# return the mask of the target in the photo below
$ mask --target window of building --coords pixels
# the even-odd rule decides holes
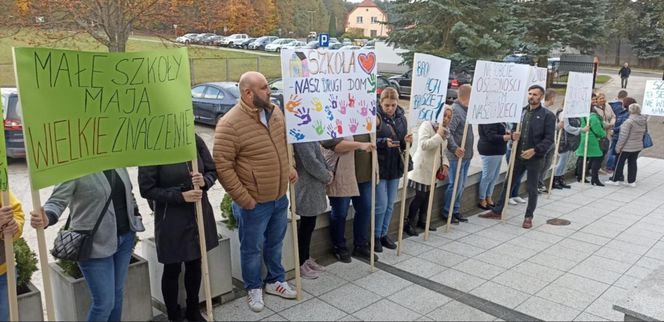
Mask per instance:
[[[363,18],[362,16],[358,16],[356,19],[356,23],[361,24],[363,23]]]
[[[377,24],[378,22],[378,17],[371,17],[371,23],[373,24]]]
[[[370,33],[371,37],[373,38],[377,37],[377,31],[375,30],[371,30]]]

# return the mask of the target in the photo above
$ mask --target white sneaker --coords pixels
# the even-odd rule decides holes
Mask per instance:
[[[634,183],[628,183],[627,185],[630,187],[635,188],[636,186],[636,182],[632,182]]]
[[[295,299],[297,296],[297,292],[291,288],[287,282],[278,282],[278,281],[274,283],[270,283],[266,284],[265,289],[266,293],[279,296],[283,298],[290,299]]]
[[[617,181],[607,180],[609,181],[605,181],[605,185],[619,186],[621,182]]]
[[[302,266],[301,264],[300,270],[301,278],[305,279],[309,279],[311,280],[316,279],[320,276],[319,272],[314,270],[305,262]]]
[[[261,312],[264,308],[263,294],[262,289],[251,289],[248,291],[247,298],[247,302],[250,309],[255,312]]]
[[[510,198],[508,202],[510,205],[516,205],[519,203],[515,200],[513,199],[515,198]]]
[[[517,202],[523,204],[527,203],[527,201],[526,200],[522,198],[517,196],[517,197],[512,198]]]
[[[313,269],[314,271],[323,272],[325,271],[325,267],[324,267],[316,262],[313,258],[310,258],[305,261],[305,264],[309,266],[309,268]]]

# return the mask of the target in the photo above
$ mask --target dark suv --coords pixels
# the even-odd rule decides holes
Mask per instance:
[[[6,146],[7,157],[12,158],[25,158],[25,150],[24,139],[22,130],[21,111],[21,106],[18,97],[18,93],[16,88],[1,88],[0,92],[2,100],[2,104],[4,113],[4,126]]]

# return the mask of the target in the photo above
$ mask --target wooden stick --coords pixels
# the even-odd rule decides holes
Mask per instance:
[[[200,249],[204,288],[206,299],[207,321],[214,321],[212,303],[208,261],[204,222],[203,217],[202,202],[198,200],[195,204],[196,212],[196,219],[198,228],[199,242]],[[195,173],[199,173],[197,157],[192,160],[192,171]],[[194,184],[194,190],[200,190],[200,187],[196,184]]]
[[[377,180],[376,176],[377,158],[377,149],[371,152],[372,159],[371,174],[371,213],[370,236],[370,259],[371,271],[375,270],[374,252],[375,242],[375,215],[376,193],[376,185]],[[376,146],[376,138],[375,133],[371,133],[371,142],[373,146]]]
[[[550,199],[553,187],[553,183],[554,181],[557,162],[559,154],[558,150],[559,148],[561,139],[564,133],[564,129],[560,129],[556,138],[556,142],[555,146],[554,157],[552,163],[551,177],[550,179],[547,196],[547,199]]]
[[[513,178],[515,161],[516,161],[516,156],[519,140],[512,141],[512,150],[508,167],[507,178],[507,184],[505,193],[505,197],[502,211],[501,212],[501,222],[504,223],[504,215],[509,204],[509,199],[512,188],[511,186]],[[521,128],[521,123],[518,123],[516,132],[520,132]]]
[[[13,236],[7,232],[3,232],[4,239],[5,261],[7,282],[8,288],[7,287],[9,306],[9,313],[10,321],[19,321],[17,297],[17,288],[15,256],[13,245]],[[3,206],[11,206],[9,203],[9,192],[2,192],[0,203]]]
[[[404,163],[404,169],[403,180],[402,193],[400,207],[399,229],[398,231],[397,256],[400,256],[401,246],[403,235],[404,224],[405,216],[406,203],[408,188],[408,166],[410,159],[410,150],[411,144],[408,142],[406,142],[405,158]],[[410,135],[410,130],[409,128],[406,135]]]
[[[43,288],[45,299],[47,318],[48,321],[56,321],[54,307],[52,286],[50,276],[50,267],[48,264],[48,252],[46,244],[44,229],[42,228],[36,228],[37,235],[39,259],[43,283]],[[32,203],[33,209],[42,209],[42,206],[38,190],[31,190]]]
[[[293,243],[294,262],[295,276],[295,280],[297,296],[297,301],[301,301],[302,297],[302,287],[301,278],[299,253],[298,242],[296,204],[296,199],[295,184],[289,184],[289,195],[291,211],[291,220]],[[290,165],[289,169],[291,168],[295,169],[296,164],[294,158],[294,153],[292,144],[288,144],[288,157]]]
[[[436,153],[434,157],[434,163],[432,168],[432,172],[430,184],[429,199],[428,198],[427,215],[425,224],[424,237],[424,241],[428,240],[429,231],[431,218],[432,214],[433,200],[435,194],[436,182],[436,173],[439,166],[441,155],[441,148],[439,145],[436,149]]]
[[[590,123],[590,118],[589,116],[585,119],[587,120],[586,125],[589,129],[585,136],[584,151],[583,158],[582,173],[581,182],[582,188],[585,188],[585,181],[587,156],[588,144],[589,140],[590,128],[589,121]]]
[[[48,264],[48,252],[45,239],[44,228],[36,228],[37,236],[40,267],[42,276],[47,318],[47,321],[54,321],[56,320],[55,316],[52,286],[50,276],[50,267]],[[32,208],[36,210],[42,210],[42,206],[40,198],[39,191],[31,189]],[[20,94],[20,90],[18,82],[19,77],[16,68],[16,58],[15,47],[13,47],[12,52],[15,78],[17,81],[16,87]],[[26,160],[30,157],[30,153],[28,149],[26,149]],[[23,126],[23,134],[26,138],[26,126]],[[32,185],[32,181],[30,177],[31,187]],[[22,111],[20,116],[23,118]],[[19,94],[19,102],[21,96]]]
[[[455,171],[455,181],[454,179],[452,194],[450,202],[447,221],[446,227],[446,231],[448,233],[451,222],[455,203],[456,199],[456,195],[458,186],[460,172],[462,165],[463,161],[463,157],[457,159],[457,165]],[[467,133],[469,126],[467,122],[464,126],[464,129],[461,144],[457,147],[465,148],[465,144],[467,139]],[[425,241],[428,235],[425,231]]]

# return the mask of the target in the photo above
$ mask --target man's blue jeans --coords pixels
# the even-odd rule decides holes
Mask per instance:
[[[123,298],[125,281],[135,241],[135,232],[131,231],[118,236],[118,246],[115,254],[107,257],[90,259],[77,262],[89,288],[92,298],[92,303],[89,310],[87,320],[90,321],[121,321]]]
[[[609,151],[607,151],[608,155],[607,163],[606,164],[606,168],[609,170],[615,170],[617,163],[618,159],[618,155],[616,154],[615,153],[615,148],[617,144],[617,134],[612,140],[609,149]]]
[[[463,159],[461,163],[461,170],[459,176],[457,187],[457,192],[456,192],[454,209],[453,213],[455,214],[459,213],[460,205],[460,201],[465,185],[470,164],[470,159],[467,160]],[[451,203],[454,181],[455,181],[456,169],[459,160],[449,160],[450,167],[449,168],[449,184],[448,184],[445,196],[445,202],[442,215],[443,217],[447,217],[449,212],[449,206]]]
[[[371,182],[359,183],[360,196],[350,197],[329,197],[331,206],[330,221],[330,232],[333,246],[337,249],[346,249],[345,228],[346,220],[351,200],[355,211],[353,226],[353,240],[355,247],[367,247],[369,240],[368,234],[369,234],[371,210]]]
[[[375,213],[376,217],[375,228],[375,237],[378,238],[388,235],[389,226],[392,216],[394,203],[396,198],[400,179],[393,179],[389,180],[381,179],[376,188],[376,209]]]
[[[285,271],[281,263],[283,242],[287,229],[288,222],[287,215],[289,202],[285,195],[277,200],[263,203],[258,203],[254,209],[250,210],[244,209],[234,202],[233,206],[233,214],[236,219],[239,231],[241,266],[245,289],[259,289],[263,287],[263,282],[261,278],[261,253],[267,269],[266,283],[285,282]]]

